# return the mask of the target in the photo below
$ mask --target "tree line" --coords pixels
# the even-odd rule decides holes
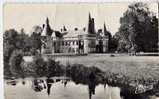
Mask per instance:
[[[14,71],[12,66],[14,65],[18,67],[14,67],[14,69],[18,71],[19,70],[21,69],[18,66],[21,64],[23,56],[28,55],[34,55],[38,54],[41,49],[41,44],[42,44],[39,32],[40,28],[42,32],[42,29],[38,26],[36,26],[34,30],[30,36],[25,33],[24,30],[25,29],[20,29],[22,30],[18,33],[19,32],[14,29],[12,29],[6,30],[3,36],[3,48],[4,64],[4,74],[9,75],[11,74],[11,70],[13,70]]]
[[[153,12],[150,11],[147,4],[143,3],[139,2],[141,3],[134,3],[129,5],[127,10],[126,11],[120,19],[120,26],[118,32],[114,35],[115,41],[116,39],[118,44],[117,49],[120,52],[133,52],[131,51],[138,52],[157,52],[158,50],[158,19]]]
[[[118,32],[117,31],[113,37],[110,34],[109,47],[109,51],[128,52],[128,53],[135,52],[157,52],[158,50],[158,19],[153,12],[150,11],[147,4],[143,3],[139,2],[141,3],[133,3],[129,5],[127,10],[126,11],[120,19],[120,26]],[[28,35],[22,28],[20,32],[19,32],[14,29],[10,29],[5,31],[3,35],[3,48],[4,54],[3,52],[4,58],[4,73],[5,75],[9,75],[18,71],[17,73],[18,75],[18,72],[22,71],[22,68],[18,66],[20,66],[23,60],[23,56],[26,55],[36,55],[41,52],[41,46],[43,42],[41,41],[41,37],[42,27],[40,26],[34,26],[31,35]]]

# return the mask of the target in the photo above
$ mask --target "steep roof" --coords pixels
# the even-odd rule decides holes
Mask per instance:
[[[43,30],[41,34],[41,36],[51,36],[53,31],[50,26],[49,23],[49,19],[47,17],[46,20],[45,24],[43,24]]]
[[[47,33],[46,23],[43,28],[43,30],[41,34],[41,36],[48,36],[46,35]]]
[[[66,37],[78,37],[79,35],[83,35],[87,34],[87,32],[82,30],[69,30],[67,34],[63,36]]]

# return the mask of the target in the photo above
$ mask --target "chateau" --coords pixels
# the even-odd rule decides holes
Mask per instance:
[[[110,38],[110,34],[106,29],[105,22],[103,28],[104,29],[98,29],[97,33],[95,30],[95,26],[94,17],[93,19],[89,13],[88,23],[88,27],[81,29],[76,28],[73,30],[67,30],[65,26],[59,31],[52,30],[49,24],[49,20],[47,17],[46,22],[43,26],[43,30],[41,34],[43,44],[42,45],[42,53],[45,54],[62,53],[72,53],[79,54],[96,53],[104,53],[108,52],[108,43]]]

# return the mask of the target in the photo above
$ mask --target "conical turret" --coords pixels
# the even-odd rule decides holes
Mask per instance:
[[[107,31],[106,26],[104,21],[104,33],[108,32]]]
[[[90,34],[94,34],[95,32],[95,31],[94,18],[91,18],[91,15],[89,11],[89,13],[88,26],[88,33]]]
[[[49,20],[47,16],[46,20],[46,24],[49,25]]]
[[[47,16],[45,24],[43,24],[43,30],[41,35],[44,36],[51,36],[53,31],[50,26],[49,24],[49,20]]]
[[[90,12],[89,12],[88,25],[88,33],[92,32],[91,31],[91,17]]]
[[[106,28],[105,21],[104,23],[104,32],[105,36],[108,36],[110,40],[111,36],[112,38],[111,34]]]

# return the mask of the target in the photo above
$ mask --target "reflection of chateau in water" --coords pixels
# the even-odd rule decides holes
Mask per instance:
[[[53,86],[55,87],[54,84],[58,84],[57,83],[61,85],[63,85],[64,89],[66,86],[66,90],[69,86],[67,88],[67,83],[70,84],[68,83],[72,84],[70,83],[74,84],[73,83],[75,84],[76,87],[78,84],[74,83],[74,82],[68,78],[67,79],[53,78],[48,79],[47,77],[47,79],[43,80],[45,79],[36,79],[32,80],[32,89],[36,92],[42,92],[44,89],[46,93],[47,91],[47,93],[49,97],[51,93],[51,89],[54,89]],[[80,85],[81,86],[87,86],[88,88],[88,96],[89,98],[87,99],[92,99],[92,97],[96,95],[95,93],[96,89],[95,91],[97,85],[93,82],[89,81],[92,82],[84,85]],[[104,87],[102,84],[101,87],[103,87],[102,89],[104,88],[105,91],[108,90],[108,84],[107,87]],[[110,99],[112,96],[111,97],[110,93],[106,93],[110,95],[106,96],[109,98],[107,99]],[[120,96],[121,95],[116,96],[119,97],[116,99],[121,99]],[[92,79],[92,75],[90,75],[91,77]]]
[[[10,93],[6,98],[7,99],[16,99],[20,97],[23,97],[23,99],[30,99],[34,97],[32,96],[35,96],[34,99],[158,99],[156,98],[149,98],[148,95],[144,94],[130,95],[131,94],[126,95],[125,93],[124,97],[121,93],[121,89],[117,87],[112,87],[107,85],[107,83],[105,87],[103,84],[96,85],[92,87],[92,85],[90,84],[80,84],[82,83],[77,84],[71,80],[68,79],[62,80],[59,78],[55,77],[55,78],[46,79],[34,78],[33,79],[15,80],[9,81],[11,80],[6,81],[5,88],[6,88],[5,92],[6,91]],[[65,97],[67,95],[70,97]],[[66,80],[67,84],[65,82]],[[25,81],[25,85],[24,83]],[[73,91],[73,95],[72,93]],[[93,91],[95,92],[92,92]],[[45,95],[46,94],[48,95]]]
[[[104,29],[98,29],[98,32],[95,31],[95,25],[94,18],[91,18],[91,16],[89,13],[89,17],[88,26],[86,29],[84,26],[84,28],[80,30],[81,29],[76,28],[73,30],[67,30],[65,26],[60,31],[56,31],[52,30],[49,24],[49,20],[47,17],[46,23],[47,24],[43,25],[42,39],[43,43],[42,48],[42,53],[48,54],[55,53],[77,53],[81,54],[94,53],[103,53],[108,52],[108,42],[110,38],[110,34],[106,29],[105,23],[104,25]]]

